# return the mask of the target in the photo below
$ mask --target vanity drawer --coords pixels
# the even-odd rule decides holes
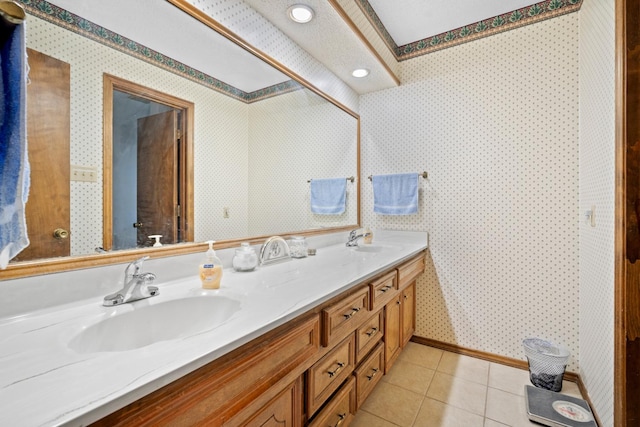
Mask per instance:
[[[360,408],[375,386],[380,380],[384,373],[384,345],[380,342],[372,353],[363,361],[355,372],[356,382],[357,407]]]
[[[370,283],[369,285],[371,296],[371,309],[374,310],[382,307],[394,297],[399,288],[396,271],[395,270]]]
[[[314,420],[309,425],[309,427],[318,427],[335,426],[346,427],[350,425],[356,412],[356,396],[355,377],[351,376],[349,380],[340,389],[327,405],[318,414]]]
[[[365,286],[362,290],[322,310],[322,318],[323,322],[322,329],[322,345],[326,347],[330,347],[341,340],[354,331],[369,317],[369,290]]]
[[[383,335],[383,327],[384,321],[383,310],[381,309],[361,326],[356,332],[356,361],[360,362],[375,345],[379,342]]]
[[[421,252],[418,256],[402,265],[397,269],[398,273],[399,288],[403,288],[409,284],[422,273],[425,269],[425,254]]]
[[[307,371],[307,406],[308,416],[311,417],[324,403],[333,393],[352,373],[355,365],[355,336],[353,333],[338,345],[315,364]]]

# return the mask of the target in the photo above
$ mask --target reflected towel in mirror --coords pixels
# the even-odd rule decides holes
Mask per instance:
[[[406,215],[418,213],[418,173],[408,173],[406,174],[377,175],[372,177],[372,181],[374,198],[374,212],[379,214],[392,215]]]
[[[346,208],[346,186],[347,180],[344,178],[335,178],[331,179],[311,179],[310,190],[311,211],[316,214],[329,215],[336,215],[344,213]]]
[[[25,23],[11,29],[11,33],[0,51],[0,98],[4,99],[0,106],[0,268],[4,269],[12,258],[29,245],[26,228],[25,205],[27,200],[29,187],[29,166],[27,154],[26,125],[26,84],[27,72],[25,30]]]

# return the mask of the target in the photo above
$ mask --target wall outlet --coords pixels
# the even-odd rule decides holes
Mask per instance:
[[[97,167],[89,167],[83,166],[71,165],[70,177],[71,181],[97,182]]]
[[[223,218],[229,218],[229,207],[224,207],[223,210]]]

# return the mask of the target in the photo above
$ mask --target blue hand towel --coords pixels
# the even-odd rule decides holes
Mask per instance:
[[[10,35],[0,50],[0,99],[4,100],[0,106],[0,268],[4,269],[12,258],[29,245],[26,228],[25,205],[28,197],[29,185],[29,168],[26,135],[26,90],[27,70],[25,32],[25,23],[12,28]]]
[[[336,178],[334,179],[312,179],[310,191],[311,211],[316,214],[331,215],[336,215],[344,213],[346,208],[346,178]]]
[[[378,175],[372,177],[372,181],[374,198],[374,213],[390,215],[406,215],[418,213],[418,173],[410,173],[408,174]]]

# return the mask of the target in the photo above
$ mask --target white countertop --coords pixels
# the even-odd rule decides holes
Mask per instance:
[[[411,257],[427,247],[427,232],[376,231],[374,244],[386,247],[385,251],[364,253],[352,250],[341,244],[318,248],[317,255],[261,267],[254,272],[240,273],[225,268],[221,289],[209,291],[201,289],[195,265],[193,277],[165,282],[159,276],[155,283],[160,289],[160,296],[116,307],[102,307],[102,298],[95,298],[0,320],[0,426],[28,426],[87,425],[173,381],[279,326],[357,284]],[[85,328],[107,317],[134,310],[139,307],[197,295],[226,296],[240,301],[240,309],[227,320],[213,329],[177,339],[161,341],[134,350],[80,354],[69,348],[69,341]],[[170,257],[162,262],[170,263]]]

